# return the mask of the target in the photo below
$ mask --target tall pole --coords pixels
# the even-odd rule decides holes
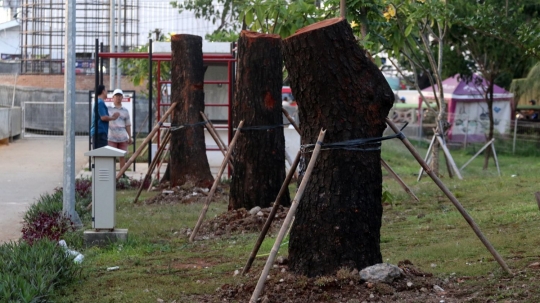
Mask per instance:
[[[104,58],[102,58],[98,61],[95,62],[97,67],[98,62],[99,62],[99,84],[103,85],[103,77],[104,73],[103,69],[104,65]],[[100,44],[100,52],[104,52],[104,48],[103,43],[102,41]],[[97,46],[96,44],[96,59],[97,57],[97,52],[98,54]],[[98,68],[96,67],[96,75],[97,75],[98,73]],[[96,76],[96,82],[98,78],[98,77]],[[96,84],[96,91],[97,89],[97,83]],[[97,39],[96,40],[97,42]]]
[[[148,79],[149,83],[149,87],[148,102],[149,102],[148,109],[148,128],[149,134],[151,133],[152,129],[152,94],[153,90],[152,67],[152,39],[149,39],[149,75]],[[149,143],[148,141],[148,165],[150,165],[152,161],[152,144],[151,139]],[[161,109],[157,108],[156,110],[158,111]]]
[[[65,4],[65,11],[67,12],[66,23],[65,41],[64,46],[65,67],[64,88],[64,152],[63,171],[64,175],[63,182],[63,215],[70,218],[77,224],[75,211],[75,126],[75,111],[74,109],[76,96],[75,83],[75,52],[76,22],[75,18],[76,6],[76,0],[68,0]]]
[[[121,53],[122,52],[121,45],[122,47],[121,38],[121,8],[121,1],[119,0],[117,3],[118,7],[117,22],[117,41],[116,45],[117,53]],[[115,88],[121,88],[121,74],[120,63],[120,59],[117,59],[116,62],[117,71],[116,72],[116,84]],[[111,89],[113,89],[112,86]]]
[[[109,52],[113,53],[114,51],[115,53],[115,0],[110,0],[109,24],[110,33],[109,40],[109,48],[110,46]],[[114,89],[115,83],[116,59],[114,58],[110,58],[109,65],[109,72],[110,78],[109,85],[109,89]]]

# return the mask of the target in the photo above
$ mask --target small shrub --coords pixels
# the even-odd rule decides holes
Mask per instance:
[[[75,190],[77,195],[84,199],[89,198],[91,198],[92,190],[92,182],[91,178],[84,178],[82,179],[76,179],[75,184]]]
[[[54,214],[62,211],[63,205],[63,192],[59,189],[55,189],[54,194],[46,194],[42,195],[38,198],[37,202],[31,205],[28,210],[25,214],[23,219],[25,223],[29,224],[37,219],[36,218],[42,214],[54,215]]]
[[[58,244],[45,239],[36,241],[33,245],[23,242],[11,242],[0,245],[0,282],[0,302],[47,302],[50,296],[53,295],[54,290],[70,283],[80,276],[81,267],[73,262],[73,257],[66,253]]]
[[[75,230],[73,222],[70,219],[63,216],[61,212],[58,212],[51,214],[43,212],[35,216],[31,222],[25,222],[22,231],[23,237],[22,235],[23,240],[32,245],[36,241],[45,238],[54,241],[59,241],[60,237],[66,233]]]

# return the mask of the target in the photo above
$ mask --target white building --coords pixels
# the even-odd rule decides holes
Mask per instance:
[[[20,38],[20,27],[19,23],[15,20],[11,20],[11,21],[0,23],[0,60],[12,60],[20,58],[21,51],[19,42]]]

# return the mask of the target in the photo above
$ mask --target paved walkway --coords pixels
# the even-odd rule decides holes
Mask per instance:
[[[25,211],[40,195],[52,192],[54,188],[63,186],[63,161],[64,141],[63,137],[45,137],[41,138],[26,138],[16,140],[8,145],[0,145],[0,243],[21,238],[22,218]],[[84,154],[88,149],[88,137],[76,137],[76,152],[75,163],[77,173],[88,162]]]
[[[26,210],[40,195],[53,192],[54,188],[63,186],[63,147],[64,141],[63,137],[36,137],[19,139],[8,145],[0,145],[0,243],[21,238],[22,218]],[[76,178],[90,177],[91,173],[88,169],[88,157],[83,156],[88,149],[88,137],[76,137]],[[132,164],[126,173],[127,177],[142,179],[146,175],[148,167],[147,163],[136,163],[134,172]],[[208,151],[209,162],[212,174],[216,177],[223,157],[220,152]],[[166,164],[159,170],[163,173],[166,168]]]

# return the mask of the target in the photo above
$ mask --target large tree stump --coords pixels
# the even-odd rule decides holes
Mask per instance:
[[[236,93],[233,105],[233,125],[237,125],[241,120],[245,121],[244,128],[248,128],[242,132],[233,151],[234,159],[233,164],[234,168],[230,190],[229,209],[252,208],[256,206],[269,207],[274,201],[285,178],[285,140],[282,126],[260,130],[248,129],[253,126],[273,126],[282,124],[282,102],[281,98],[282,78],[282,68],[281,39],[278,35],[260,34],[248,31],[242,31],[238,43],[238,61],[236,87]],[[281,201],[283,205],[290,205],[290,199],[288,191]]]
[[[173,103],[178,103],[172,114],[171,126],[191,125],[203,121],[200,112],[204,110],[204,73],[202,49],[202,38],[198,36],[182,34],[183,35],[172,35],[171,40],[172,55],[171,64],[171,99]],[[209,167],[204,136],[204,124],[189,126],[172,131],[170,147],[170,178],[171,186],[181,185],[188,182],[201,187],[210,187],[214,180]]]
[[[327,129],[324,144],[362,138],[381,137],[385,127],[385,119],[394,101],[393,92],[377,67],[368,59],[356,40],[346,19],[336,18],[317,23],[299,30],[292,36],[283,41],[283,52],[291,83],[291,87],[297,101],[301,126],[301,144],[315,144],[320,129]],[[382,177],[380,161],[380,150],[365,151],[338,149],[324,150],[324,145],[299,207],[290,235],[289,250],[290,268],[297,273],[313,276],[333,273],[342,267],[361,269],[382,261],[380,250],[380,232],[382,213]],[[311,153],[303,153],[303,163],[309,163]],[[371,144],[365,148],[378,148],[381,144]],[[304,164],[300,171],[302,175],[305,169]]]

